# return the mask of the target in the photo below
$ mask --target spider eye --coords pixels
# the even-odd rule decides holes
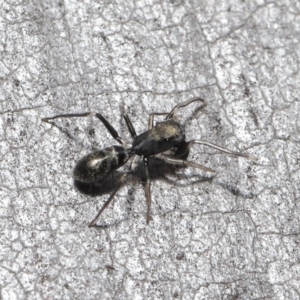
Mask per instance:
[[[107,169],[107,163],[106,159],[102,161],[100,165],[100,169],[105,170]]]

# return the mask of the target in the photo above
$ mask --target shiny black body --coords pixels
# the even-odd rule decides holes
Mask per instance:
[[[73,178],[81,182],[92,183],[98,180],[121,167],[134,155],[145,157],[152,156],[166,151],[174,147],[179,147],[185,144],[185,138],[184,131],[181,125],[172,119],[161,122],[158,122],[153,128],[137,136],[133,137],[132,147],[128,148],[124,148],[123,146],[113,146],[98,150],[88,154],[78,161],[73,172]]]
[[[81,117],[94,116],[100,120],[115,140],[119,142],[120,146],[111,146],[88,154],[78,161],[74,169],[73,176],[75,180],[87,183],[93,183],[118,169],[124,165],[129,159],[133,158],[129,171],[123,173],[111,195],[102,207],[95,218],[90,222],[89,227],[96,226],[96,222],[99,216],[112,200],[116,193],[125,181],[126,177],[134,172],[134,162],[136,157],[142,157],[143,159],[146,176],[146,181],[145,190],[147,202],[147,215],[146,222],[149,223],[151,219],[150,215],[151,205],[150,179],[148,169],[148,158],[151,156],[156,156],[168,163],[177,165],[188,166],[210,172],[214,172],[214,170],[187,160],[190,146],[194,144],[200,144],[214,148],[230,155],[250,157],[242,153],[231,151],[206,141],[198,140],[186,141],[183,126],[172,118],[177,109],[184,107],[195,101],[201,101],[205,105],[205,100],[198,98],[193,98],[177,105],[172,109],[170,113],[154,113],[149,115],[148,130],[138,136],[129,118],[125,113],[123,116],[133,140],[131,147],[126,147],[126,144],[111,124],[99,113],[64,114],[42,119],[42,120],[51,124],[50,120],[61,118]],[[166,115],[165,120],[157,123],[153,127],[153,120],[155,115]],[[175,150],[171,156],[164,153],[171,149]]]
[[[73,174],[74,179],[82,182],[91,183],[95,182],[100,179],[105,175],[116,170],[122,166],[127,162],[130,157],[127,150],[121,146],[111,146],[88,154],[78,161],[74,169]]]
[[[135,154],[141,156],[150,156],[162,153],[174,147],[180,147],[186,143],[185,139],[185,135],[183,127],[177,122],[171,119],[161,122],[157,122],[155,126],[151,129],[141,134],[134,138],[131,151]]]

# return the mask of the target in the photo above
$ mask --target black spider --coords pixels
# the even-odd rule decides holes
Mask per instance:
[[[196,140],[186,141],[184,129],[182,125],[173,119],[174,114],[177,109],[184,107],[195,101],[201,101],[206,106],[206,101],[200,98],[193,98],[177,105],[172,109],[170,113],[153,113],[149,115],[148,130],[138,135],[137,135],[133,126],[127,114],[123,115],[129,131],[133,139],[131,147],[127,148],[124,141],[110,123],[99,113],[90,112],[78,114],[64,114],[42,119],[42,121],[52,124],[50,120],[62,118],[96,116],[105,126],[113,138],[119,142],[122,146],[112,146],[92,152],[79,160],[74,169],[73,174],[74,179],[81,182],[92,183],[104,177],[124,165],[129,159],[133,158],[129,171],[122,174],[114,190],[106,202],[105,202],[95,218],[90,222],[89,227],[96,226],[96,222],[100,215],[112,200],[114,196],[125,180],[128,175],[132,174],[137,159],[142,156],[146,175],[146,185],[145,190],[147,202],[147,214],[146,221],[148,225],[150,220],[151,200],[150,183],[148,167],[148,157],[155,156],[170,164],[188,166],[201,169],[210,172],[216,172],[211,169],[187,160],[191,145],[196,144],[200,144],[214,148],[230,155],[245,157],[251,159],[256,159],[244,153],[234,152],[204,140]],[[153,120],[155,115],[166,115],[165,120],[157,123],[153,127]],[[170,149],[174,150],[173,156],[167,156],[165,152]]]

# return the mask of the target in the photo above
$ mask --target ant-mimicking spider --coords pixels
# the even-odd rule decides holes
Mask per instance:
[[[142,157],[145,170],[146,178],[145,192],[147,203],[147,208],[146,223],[150,223],[151,200],[150,181],[148,167],[148,157],[155,156],[170,164],[177,165],[188,166],[210,172],[215,172],[214,170],[187,160],[190,147],[194,144],[199,144],[211,147],[229,155],[245,157],[249,159],[256,160],[257,159],[247,154],[232,151],[204,140],[196,140],[186,141],[183,125],[173,119],[175,111],[180,108],[184,107],[195,101],[202,101],[202,106],[206,106],[206,101],[201,98],[197,97],[188,100],[175,106],[170,113],[150,113],[148,123],[148,130],[138,135],[137,134],[127,114],[123,114],[127,126],[130,134],[133,140],[131,147],[127,148],[125,142],[111,124],[99,113],[90,112],[74,114],[63,114],[41,119],[51,124],[50,120],[62,118],[96,116],[103,124],[111,135],[122,146],[112,146],[101,149],[88,154],[78,161],[73,172],[73,178],[78,181],[86,183],[93,183],[118,169],[124,165],[129,159],[133,158],[131,163],[130,170],[122,174],[115,188],[94,219],[89,223],[89,227],[97,226],[96,221],[104,210],[109,204],[125,180],[128,175],[133,173],[134,166],[137,158]],[[159,115],[167,115],[164,120],[153,125],[154,116]],[[167,156],[165,152],[171,149],[174,150],[173,156]]]

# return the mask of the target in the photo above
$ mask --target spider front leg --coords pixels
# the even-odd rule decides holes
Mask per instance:
[[[152,201],[151,198],[150,181],[149,173],[148,168],[148,157],[143,157],[143,161],[146,174],[146,182],[145,191],[147,204],[147,208],[146,223],[149,224],[149,223],[152,219],[150,214],[151,212],[151,205]]]
[[[170,119],[174,117],[173,116],[177,109],[187,106],[191,103],[197,101],[201,101],[203,103],[203,107],[207,104],[206,100],[203,99],[199,97],[195,97],[197,98],[193,98],[178,104],[178,105],[175,106],[167,116],[166,119]]]
[[[180,103],[173,108],[170,113],[158,113],[156,112],[149,114],[148,125],[148,130],[152,129],[153,127],[154,116],[157,116],[166,115],[166,118],[164,119],[172,119],[174,115],[174,114],[179,108],[187,106],[191,103],[197,101],[201,101],[203,104],[203,108],[206,104],[206,102],[204,99],[197,97],[196,97]]]
[[[200,101],[204,104],[202,106],[204,107],[206,104],[206,100],[202,99],[203,98],[196,97],[180,103],[173,108],[170,113],[156,113],[156,112],[149,114],[148,125],[148,130],[152,129],[153,127],[154,116],[156,116],[167,115],[165,119],[172,119],[174,115],[175,112],[180,108],[187,106],[191,103],[196,101]]]
[[[121,145],[124,145],[125,144],[123,139],[120,137],[118,133],[114,128],[106,119],[106,118],[99,113],[89,112],[85,112],[87,113],[73,114],[64,114],[53,116],[54,117],[43,118],[42,121],[52,124],[52,123],[48,121],[59,118],[64,118],[83,117],[94,116],[98,118],[104,125],[114,139],[118,141]]]
[[[167,113],[151,113],[150,115],[149,113],[148,126],[148,130],[151,130],[153,127],[154,116],[165,115],[169,114]]]
[[[169,164],[176,165],[188,166],[191,167],[200,169],[204,171],[215,173],[215,172],[217,172],[212,169],[201,165],[191,161],[187,161],[186,159],[177,158],[169,157],[163,154],[159,154],[155,156]]]
[[[188,142],[187,142],[182,146],[177,149],[175,153],[175,158],[180,158],[185,157],[188,155],[190,148],[193,144],[199,144],[207,146],[218,150],[228,155],[244,157],[251,160],[255,161],[258,159],[257,158],[248,154],[239,152],[232,151],[228,149],[224,148],[220,146],[204,140],[193,140]]]
[[[190,147],[194,144],[199,144],[211,147],[227,154],[228,155],[244,157],[251,160],[255,161],[258,159],[250,155],[244,153],[232,151],[227,149],[220,146],[204,140],[193,140],[188,142],[187,142],[179,147],[178,148],[175,153],[174,157],[175,158],[166,156],[163,154],[156,155],[156,157],[158,157],[170,164],[188,166],[210,172],[216,172],[214,170],[198,164],[191,161],[186,160],[187,157],[189,153]]]

